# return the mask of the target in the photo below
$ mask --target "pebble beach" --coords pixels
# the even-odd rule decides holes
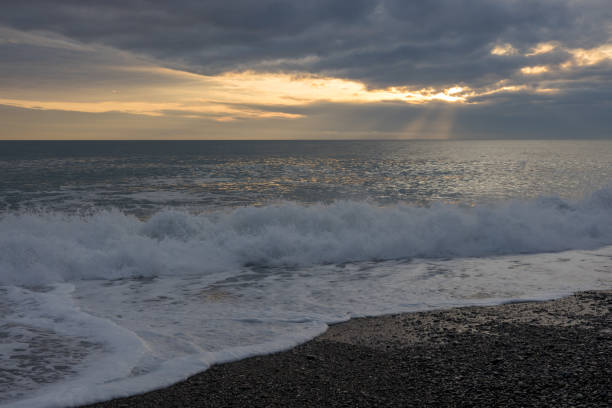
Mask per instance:
[[[612,315],[612,291],[590,291],[551,301],[515,303],[488,307],[469,307],[357,319],[331,326],[327,332],[311,341],[290,350],[219,365],[172,386],[143,394],[90,405],[87,408],[120,407],[372,407],[490,407],[494,406],[515,407],[612,407]]]

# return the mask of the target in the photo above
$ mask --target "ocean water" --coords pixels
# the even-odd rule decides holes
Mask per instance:
[[[579,290],[612,288],[612,141],[439,141],[241,142],[0,142],[0,405],[10,407],[49,407],[77,405],[141,392],[177,382],[216,363],[287,349],[324,332],[329,324],[361,316],[559,297]]]

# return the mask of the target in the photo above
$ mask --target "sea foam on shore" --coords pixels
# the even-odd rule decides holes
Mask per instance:
[[[612,340],[611,319],[612,291],[580,293],[554,301],[505,304],[500,306],[462,308],[357,319],[333,326],[325,333],[314,340],[289,351],[216,366],[171,387],[132,397],[96,404],[90,408],[165,406],[197,406],[218,407],[233,406],[300,407],[323,406],[400,407],[445,406],[564,407],[574,406],[607,407],[612,403],[610,364],[612,357]]]

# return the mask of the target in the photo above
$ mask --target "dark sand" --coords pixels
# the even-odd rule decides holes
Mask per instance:
[[[141,395],[95,404],[88,407],[291,407],[341,406],[345,407],[476,406],[481,407],[510,406],[585,407],[612,407],[612,378],[611,367],[612,345],[612,291],[581,293],[555,301],[510,304],[492,307],[473,307],[360,319],[333,326],[322,336],[288,351],[215,366],[176,385]]]

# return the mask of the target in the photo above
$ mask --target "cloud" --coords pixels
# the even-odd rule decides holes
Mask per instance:
[[[34,1],[4,6],[0,23],[24,30],[47,30],[87,43],[97,43],[150,56],[198,73],[214,74],[230,70],[293,70],[354,79],[379,86],[449,84],[458,80],[470,82],[485,74],[504,75],[503,65],[491,58],[490,50],[497,44],[523,51],[537,48],[538,44],[555,41],[573,48],[592,48],[610,40],[610,12],[605,1],[544,0],[536,2],[524,0],[436,0],[424,2],[408,2],[401,0],[323,0],[302,2],[291,0],[222,0],[195,1],[185,0],[172,2],[147,0],[133,1]],[[508,70],[515,68],[508,62]]]
[[[177,1],[145,0],[121,1],[65,0],[33,0],[3,5],[0,21],[0,104],[23,108],[160,117],[215,123],[237,131],[242,120],[260,120],[262,128],[277,120],[277,126],[303,135],[308,124],[321,131],[341,132],[343,117],[361,124],[364,129],[393,136],[403,129],[433,128],[438,115],[460,133],[462,118],[473,117],[471,112],[487,112],[486,123],[494,124],[495,118],[520,133],[521,125],[505,121],[510,112],[520,117],[545,104],[549,113],[542,117],[549,129],[557,129],[558,118],[573,117],[578,112],[596,121],[597,135],[607,126],[612,128],[612,119],[590,115],[591,97],[603,104],[612,98],[610,75],[612,60],[612,11],[607,0],[438,0],[415,2],[400,0],[237,0]],[[363,121],[346,110],[374,112],[384,119]],[[328,112],[345,112],[335,118],[310,107],[338,106]],[[421,108],[428,111],[415,122],[408,118]],[[402,106],[426,103],[430,107]],[[462,104],[449,110],[447,103]],[[431,135],[446,132],[441,127]]]

